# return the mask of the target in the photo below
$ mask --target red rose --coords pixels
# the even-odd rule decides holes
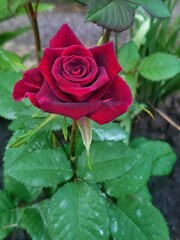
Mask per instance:
[[[49,48],[45,49],[42,59],[38,67],[25,72],[23,78],[17,82],[14,88],[13,95],[14,100],[19,101],[27,97],[29,98],[32,104],[44,111],[52,113],[59,114],[69,117],[75,120],[79,120],[81,117],[86,116],[100,124],[108,123],[120,115],[126,112],[132,101],[131,93],[129,88],[122,78],[118,76],[121,68],[117,61],[112,42],[88,49],[84,47],[82,43],[77,38],[71,29],[65,23],[50,41]]]

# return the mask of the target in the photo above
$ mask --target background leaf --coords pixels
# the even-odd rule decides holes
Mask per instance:
[[[6,72],[0,71],[0,111],[0,115],[5,118],[11,120],[16,118],[16,113],[21,111],[25,106],[25,105],[23,102],[19,103],[14,102],[12,98],[12,93],[15,82],[19,79],[20,79],[21,75],[20,73],[12,72],[14,71]]]
[[[177,57],[173,55],[165,53],[155,53],[151,55],[144,58],[141,62],[138,68],[140,74],[144,77],[148,79],[153,81],[157,81],[166,80],[173,77],[180,72],[180,59]]]
[[[49,219],[48,226],[49,231],[54,240],[60,240],[58,239],[68,240],[72,240],[76,239],[81,240],[88,239],[95,240],[99,239],[108,240],[109,238],[109,220],[104,201],[100,195],[92,188],[85,183],[81,182],[82,183],[68,183],[58,190],[58,192],[54,195],[50,204],[48,219]]]
[[[120,49],[118,53],[118,58],[119,62],[123,69],[123,71],[128,72],[136,67],[140,57],[136,46],[134,42],[131,40],[123,45]]]
[[[171,16],[171,15],[168,9],[165,4],[162,0],[130,0],[130,2],[141,5],[149,14],[155,17],[160,18],[167,18]]]
[[[0,33],[0,45],[1,45],[10,40],[26,32],[30,29],[30,26],[24,26],[26,27],[17,28],[16,30],[12,31],[11,31]]]
[[[0,48],[0,69],[14,71],[12,70],[17,71],[19,71],[19,66],[18,68],[16,64],[20,63],[21,65],[21,59],[17,55],[12,52],[3,50],[4,49]]]
[[[115,31],[122,31],[130,27],[132,24],[134,20],[134,9],[130,6],[126,0],[105,0],[103,1],[89,0],[88,10],[87,12],[86,21],[89,22],[89,21],[93,22],[102,27]]]
[[[153,163],[152,174],[152,175],[157,176],[169,175],[172,170],[174,164],[176,160],[176,156],[173,150],[167,142],[150,140],[143,138],[137,138],[132,141],[131,146],[137,150],[142,156],[145,162],[146,161],[150,161]]]

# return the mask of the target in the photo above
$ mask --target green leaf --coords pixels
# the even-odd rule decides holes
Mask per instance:
[[[17,1],[12,0],[8,0],[8,8],[13,12],[15,12],[19,7],[24,5],[30,1],[28,0],[15,0]]]
[[[0,9],[0,14],[1,12],[0,17],[0,21],[1,21],[7,18],[12,16],[13,14],[8,7],[8,0],[1,0]]]
[[[53,149],[44,149],[31,152],[25,152],[20,156],[12,160],[11,164],[5,164],[5,175],[10,176],[23,183],[28,185],[38,187],[52,186],[61,182],[69,180],[73,174],[71,169],[70,164],[65,155],[64,152]],[[16,148],[14,151],[16,152]]]
[[[169,175],[172,170],[174,164],[176,160],[176,156],[174,152],[168,143],[161,141],[153,141],[142,138],[136,138],[131,144],[131,146],[135,148],[140,153],[141,153],[144,159],[144,161],[150,161],[153,163],[152,174],[153,175],[158,176]]]
[[[137,65],[140,57],[136,46],[134,42],[131,40],[123,45],[120,49],[118,53],[118,58],[119,62],[123,69],[123,71],[128,72],[134,69]]]
[[[88,0],[74,0],[78,2],[78,3],[82,3],[81,4],[86,6],[88,4]]]
[[[19,71],[19,67],[17,67],[16,63],[21,63],[21,59],[17,55],[12,52],[3,50],[4,49],[0,48],[0,69],[13,71],[17,71],[17,72]]]
[[[155,17],[160,18],[169,18],[171,15],[168,9],[165,4],[164,4],[162,0],[129,0],[130,2],[141,5],[149,14]]]
[[[12,31],[4,32],[0,34],[0,45],[1,45],[10,40],[26,32],[30,29],[30,26],[24,26],[26,27],[17,28],[16,30]]]
[[[150,29],[150,18],[148,18],[142,22],[141,20],[139,28],[135,31],[135,36],[133,37],[133,41],[134,41],[137,47],[137,49],[141,49],[139,48],[146,43],[146,38],[147,38],[146,36],[148,32]],[[142,18],[142,15],[139,16]]]
[[[81,157],[79,158],[77,166],[77,175],[84,178],[88,179],[94,177],[96,181],[103,181],[107,180],[114,179],[123,175],[129,171],[136,163],[136,162],[140,156],[134,151],[130,148],[123,144],[119,142],[99,142],[91,145],[90,153],[92,165],[92,171],[90,172],[88,166],[87,168],[86,159],[86,153],[83,153]]]
[[[142,188],[134,194],[133,195],[134,198],[137,199],[141,198],[142,199],[147,201],[152,202],[152,197],[147,186],[145,186]]]
[[[152,171],[152,163],[143,158],[140,158],[134,167],[130,169],[127,173],[120,177],[119,178],[108,181],[106,181],[104,185],[107,193],[109,193],[107,194],[116,198],[119,198],[123,196],[131,195],[135,193],[141,189],[142,187],[146,185],[147,181],[148,181]]]
[[[47,11],[52,11],[55,7],[55,5],[51,3],[43,3],[39,2],[37,12],[40,13]],[[16,11],[16,15],[18,16],[26,14],[26,12],[25,8],[20,8]],[[37,3],[32,3],[33,8],[35,11],[36,4]]]
[[[87,239],[94,240],[100,239],[107,240],[109,239],[109,219],[105,205],[105,202],[101,195],[92,188],[83,182],[79,183],[68,183],[58,190],[58,192],[54,195],[50,204],[49,212],[48,217],[48,226],[49,232],[53,239],[53,240],[57,240],[61,239],[66,240],[72,240],[76,239],[81,240]]]
[[[112,122],[107,124],[100,125],[94,122],[92,124],[92,136],[94,141],[119,141],[123,140],[127,138],[127,135],[123,129],[117,124]]]
[[[166,80],[173,77],[180,72],[180,59],[177,57],[173,55],[165,53],[156,53],[144,58],[141,62],[138,68],[140,74],[144,77],[148,79],[153,81],[157,81]]]
[[[49,123],[58,116],[54,114],[49,114],[40,124],[35,126],[35,128],[23,133],[22,135],[16,137],[14,142],[11,142],[10,147],[18,147],[22,145],[27,143],[32,137],[42,129]]]
[[[29,234],[31,236],[32,240],[50,240],[50,238],[49,238],[46,226],[46,223],[39,209],[38,205],[34,205],[34,206],[22,209],[22,214],[20,223],[20,227],[24,228]],[[48,207],[47,205],[46,207]]]
[[[126,82],[130,88],[131,90],[132,96],[135,96],[136,92],[136,85],[137,79],[136,81],[137,77],[137,73],[135,72],[133,73],[128,73],[123,76]]]
[[[35,188],[28,186],[26,186],[23,184],[8,176],[6,176],[4,180],[5,188],[7,192],[8,192],[19,200],[22,201],[24,201],[28,203],[31,202],[37,198],[40,194],[42,190],[41,188]]]
[[[114,31],[122,31],[130,27],[132,24],[134,20],[134,9],[130,6],[126,0],[107,0],[101,1],[93,0],[89,0],[88,10],[86,18],[86,22],[90,21],[96,23],[100,26],[108,29]]]
[[[19,103],[17,103],[12,100],[12,95],[13,87],[15,83],[19,78],[20,80],[21,75],[20,73],[12,72],[4,72],[0,71],[0,111],[0,115],[5,118],[8,119],[13,120],[11,119],[16,119],[16,113],[21,111],[25,106],[23,102]]]
[[[17,225],[17,211],[16,207],[17,207],[13,200],[10,197],[6,192],[0,191],[0,239],[4,239],[13,229],[13,227]]]
[[[160,213],[159,210],[152,206],[150,202],[140,199],[128,198],[122,198],[117,202],[117,206],[112,206],[110,210],[111,220],[111,232],[113,239],[120,240],[169,240],[169,235],[167,225],[163,217]]]

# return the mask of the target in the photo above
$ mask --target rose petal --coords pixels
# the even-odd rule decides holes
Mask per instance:
[[[60,58],[56,59],[52,68],[52,73],[54,77],[59,83],[64,85],[68,87],[73,86],[83,86],[91,83],[95,78],[98,71],[98,69],[95,62],[92,58],[86,58],[85,57],[84,62],[87,66],[87,76],[79,77],[71,75],[67,75],[64,71],[63,73],[63,64],[64,62],[67,63],[67,60],[66,62],[63,56],[62,58]],[[70,62],[70,60],[71,58],[68,58]],[[74,59],[76,58],[74,57],[72,58]],[[58,83],[57,84],[58,86]]]
[[[98,89],[109,81],[109,78],[107,74],[105,69],[103,67],[99,67],[98,72],[96,78],[93,83],[89,86],[83,86],[77,87],[71,86],[73,87],[69,87],[62,85],[59,86],[59,87],[62,91],[70,94],[75,97],[75,100],[77,96],[79,101],[83,101],[87,99],[87,96],[88,98],[91,93],[92,95],[94,91]]]
[[[132,97],[131,92],[128,86],[125,81],[118,76],[117,76],[110,88],[105,95],[102,100],[102,104],[101,108],[97,111],[90,114],[87,116],[96,122],[100,124],[104,124],[109,122],[113,120],[127,111],[128,107],[132,104]]]
[[[119,64],[117,60],[116,54],[114,50],[113,44],[112,42],[110,43],[105,44],[95,47],[89,49],[93,55],[98,66],[101,66],[105,68],[110,79],[114,80],[114,79],[116,76],[122,69]]]
[[[93,56],[91,52],[89,50],[82,46],[78,45],[73,45],[69,47],[64,50],[62,54],[62,58],[64,56],[81,56],[85,58],[86,57],[92,57],[93,59]]]
[[[40,63],[39,68],[43,74],[45,79],[45,81],[47,81],[50,87],[54,93],[60,100],[65,101],[71,101],[72,99],[66,94],[65,94],[61,91],[60,91],[52,74],[52,67],[56,59],[60,57],[64,49],[53,49],[47,48],[44,50],[44,54],[42,58]]]
[[[13,92],[13,97],[15,101],[20,101],[24,98],[26,98],[30,96],[30,95],[32,96],[38,92],[42,85],[44,80],[43,77],[43,76],[38,68],[34,68],[25,72],[22,79],[16,83]]]
[[[39,108],[46,112],[63,115],[74,119],[77,121],[78,120],[82,117],[87,115],[91,113],[92,112],[97,111],[99,107],[100,109],[101,103],[101,101],[94,102],[88,103],[90,102],[63,102],[58,99],[53,93],[46,82],[45,81],[41,89],[35,97],[35,98],[39,105]]]
[[[53,48],[61,48],[68,47],[72,45],[82,45],[82,44],[71,29],[67,24],[64,24],[50,41],[49,44],[50,47]]]

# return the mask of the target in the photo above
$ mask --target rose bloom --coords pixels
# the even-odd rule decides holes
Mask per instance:
[[[20,101],[24,98],[29,98],[33,105],[46,112],[63,115],[71,118],[77,121],[84,116],[89,118],[100,124],[108,123],[127,111],[132,102],[132,96],[129,88],[126,82],[117,74],[122,70],[117,60],[112,42],[91,48],[87,49],[78,39],[74,33],[65,23],[50,41],[49,48],[44,49],[44,54],[38,67],[29,70],[25,72],[22,79],[16,83],[13,93],[13,97],[15,101]]]

